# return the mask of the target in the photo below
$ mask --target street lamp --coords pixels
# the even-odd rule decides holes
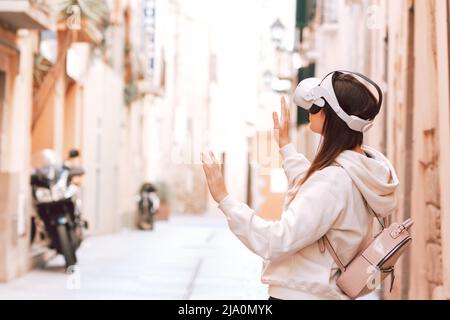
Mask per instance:
[[[277,69],[277,74],[276,76],[269,74],[267,71],[265,74],[266,83],[270,81],[270,86],[273,91],[279,93],[285,93],[290,90],[292,85],[292,81],[281,74],[282,55],[291,54],[290,51],[283,47],[283,43],[285,35],[286,28],[280,20],[281,19],[277,19],[272,25],[270,29],[272,41],[276,46],[276,57],[278,66]]]
[[[279,19],[278,19],[272,24],[271,29],[271,33],[272,41],[278,46],[276,47],[280,47],[283,40],[285,31],[285,27]]]

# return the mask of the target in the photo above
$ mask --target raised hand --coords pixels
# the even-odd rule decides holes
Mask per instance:
[[[277,112],[273,113],[274,128],[274,132],[275,138],[280,148],[282,148],[290,143],[289,133],[290,127],[290,113],[286,104],[286,100],[283,96],[281,99],[281,114],[282,118],[280,124],[279,118]]]
[[[219,203],[229,195],[227,191],[219,162],[216,159],[213,153],[209,151],[210,161],[207,160],[205,155],[202,152],[201,157],[202,163],[205,174],[210,192],[214,200]]]

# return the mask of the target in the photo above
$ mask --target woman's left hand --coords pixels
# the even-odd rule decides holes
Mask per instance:
[[[208,161],[202,152],[201,157],[203,167],[206,177],[209,189],[212,196],[215,201],[219,203],[228,196],[228,193],[225,184],[224,178],[222,174],[221,168],[213,153],[210,151],[209,153],[210,157],[210,161]]]

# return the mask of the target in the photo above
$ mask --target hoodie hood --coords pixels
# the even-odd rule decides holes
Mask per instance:
[[[367,157],[357,152],[347,150],[341,153],[335,161],[345,169],[369,205],[376,213],[382,217],[388,216],[397,205],[396,195],[395,192],[399,184],[399,181],[395,170],[389,160],[380,152],[368,146],[363,146],[362,149],[368,155]]]

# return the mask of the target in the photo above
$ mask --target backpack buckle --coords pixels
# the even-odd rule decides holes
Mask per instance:
[[[390,233],[391,237],[394,239],[398,238],[402,232],[406,230],[406,228],[402,225],[401,225],[398,227]]]
[[[391,279],[390,288],[389,292],[391,293],[392,291],[395,279],[395,276],[394,269],[393,267],[391,273],[390,271]]]
[[[383,273],[389,273],[390,275],[391,280],[390,283],[390,288],[389,292],[391,293],[392,291],[395,279],[395,271],[394,267],[391,267],[386,269],[381,269],[379,270]]]

